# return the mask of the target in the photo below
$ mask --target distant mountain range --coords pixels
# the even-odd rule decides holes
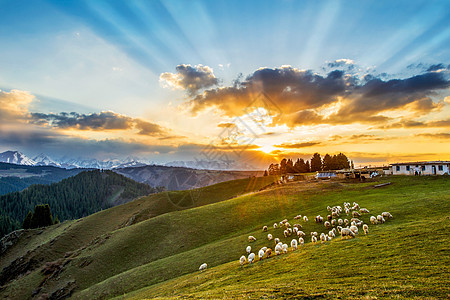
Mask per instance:
[[[140,161],[136,158],[132,158],[130,157],[123,160],[115,159],[103,160],[80,158],[72,158],[68,157],[60,159],[54,159],[43,153],[33,158],[31,158],[18,151],[6,151],[0,154],[0,162],[30,166],[51,166],[69,169],[81,168],[94,169],[113,169],[135,167],[141,167],[149,165],[154,165],[154,163],[148,163]],[[206,170],[250,170],[255,169],[251,166],[240,163],[239,164],[233,161],[221,162],[223,161],[213,161],[200,160],[196,161],[174,161],[163,164],[164,166],[173,167],[179,167]]]

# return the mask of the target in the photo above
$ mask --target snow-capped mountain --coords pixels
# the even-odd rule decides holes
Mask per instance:
[[[23,165],[32,166],[36,165],[36,162],[22,153],[18,151],[6,151],[2,153],[0,153],[0,162],[10,163],[15,164]]]
[[[125,162],[120,164],[119,166],[118,166],[114,168],[124,168],[135,167],[139,167],[146,166],[146,164],[138,161],[137,160],[133,160],[131,161]]]
[[[165,166],[176,167],[183,167],[196,169],[215,170],[252,170],[256,169],[252,166],[247,164],[238,163],[234,161],[216,161],[198,160],[196,161],[174,161],[166,163]]]
[[[61,167],[61,164],[55,161],[43,153],[41,153],[33,159],[36,163],[37,166],[50,166]]]

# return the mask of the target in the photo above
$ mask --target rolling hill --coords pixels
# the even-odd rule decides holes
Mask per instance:
[[[262,189],[273,181],[273,177],[252,178],[227,182],[195,190],[156,194],[105,210],[76,221],[67,222],[41,230],[26,230],[1,257],[0,266],[3,270],[0,279],[3,286],[0,296],[21,299],[41,296],[58,297],[71,294],[74,299],[132,298],[179,297],[200,298],[338,298],[424,298],[439,299],[446,298],[449,292],[448,219],[450,204],[448,177],[400,177],[381,178],[377,183],[392,182],[389,186],[373,188],[375,182],[357,183],[350,181],[298,182]],[[263,225],[269,225],[268,232],[288,243],[292,238],[284,238],[281,230],[269,226],[287,217],[293,225],[297,214],[307,215],[310,221],[301,223],[306,234],[312,231],[325,232],[325,227],[312,221],[315,215],[327,215],[327,205],[342,205],[343,201],[356,202],[372,211],[369,215],[364,215],[360,218],[367,223],[370,215],[390,211],[394,217],[381,225],[369,226],[369,235],[359,234],[356,239],[344,240],[338,238],[326,243],[311,244],[310,239],[298,250],[240,267],[238,260],[248,244],[247,237],[252,234],[257,240],[252,246],[254,252],[262,246],[273,246],[261,229]],[[202,262],[208,263],[208,270],[199,273],[198,268]],[[165,203],[169,209],[160,211],[154,202]]]

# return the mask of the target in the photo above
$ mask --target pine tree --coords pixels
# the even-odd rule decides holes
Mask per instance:
[[[31,228],[31,225],[32,213],[33,212],[29,211],[23,222],[22,227],[23,229],[27,229]]]
[[[322,161],[321,157],[319,153],[314,153],[312,158],[311,159],[310,167],[311,171],[312,172],[321,171],[322,169]]]

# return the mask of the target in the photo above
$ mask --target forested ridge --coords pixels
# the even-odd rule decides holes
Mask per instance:
[[[0,237],[13,230],[20,228],[24,219],[29,211],[33,211],[34,207],[39,204],[49,204],[52,214],[61,221],[80,218],[111,207],[131,200],[137,197],[150,194],[157,190],[145,184],[136,182],[126,177],[108,170],[106,171],[95,170],[83,172],[77,175],[49,185],[33,185],[20,192],[15,192],[0,196]]]

